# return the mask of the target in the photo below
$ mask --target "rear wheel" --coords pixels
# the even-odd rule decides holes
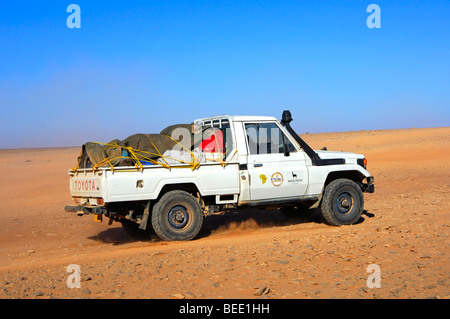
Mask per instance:
[[[184,191],[175,190],[164,194],[153,208],[152,217],[152,226],[156,233],[161,239],[169,241],[181,241],[193,239],[199,232],[203,223],[203,216],[199,202],[194,196]]]
[[[351,180],[347,179],[337,179],[328,184],[324,192],[321,205],[322,215],[326,221],[328,223],[335,226],[348,225],[356,223],[359,219],[363,211],[364,203],[364,199],[363,194],[359,186]]]

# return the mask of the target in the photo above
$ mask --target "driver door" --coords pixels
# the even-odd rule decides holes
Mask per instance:
[[[298,198],[305,194],[308,183],[308,175],[305,160],[305,153],[301,150],[296,148],[276,122],[264,122],[262,123],[244,123],[247,137],[248,157],[248,170],[250,178],[250,202],[255,204],[273,201],[286,201]]]

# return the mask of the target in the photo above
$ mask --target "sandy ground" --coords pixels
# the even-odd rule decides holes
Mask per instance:
[[[368,159],[368,168],[375,178],[376,193],[365,195],[366,205],[362,220],[357,225],[337,227],[322,223],[318,209],[312,215],[288,219],[277,210],[265,211],[251,210],[208,217],[198,238],[190,242],[134,241],[126,235],[119,224],[96,223],[89,216],[79,217],[64,211],[64,206],[71,203],[68,187],[67,170],[75,165],[80,148],[0,150],[0,299],[67,298],[178,298],[194,299],[210,298],[275,299],[294,298],[450,298],[449,230],[450,224],[448,198],[450,179],[450,128],[410,129],[402,130],[366,131],[302,135],[316,150],[325,146],[330,150],[340,150],[365,154]],[[67,283],[69,264],[78,264],[81,270],[81,289],[68,289]],[[367,287],[368,267],[371,263],[379,266],[381,277],[380,288]]]

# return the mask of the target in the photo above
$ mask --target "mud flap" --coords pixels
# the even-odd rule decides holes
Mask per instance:
[[[139,229],[144,230],[146,230],[148,220],[149,216],[150,208],[150,202],[149,200],[144,210],[143,217],[139,226]]]

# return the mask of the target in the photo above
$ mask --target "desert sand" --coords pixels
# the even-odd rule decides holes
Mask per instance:
[[[375,178],[375,194],[365,194],[365,211],[359,223],[349,226],[336,227],[325,225],[317,209],[308,216],[287,219],[279,210],[249,210],[208,217],[198,238],[190,242],[134,241],[122,229],[119,223],[95,222],[91,216],[79,216],[64,211],[64,206],[71,203],[67,170],[75,165],[80,148],[0,150],[0,299],[79,298],[157,298],[172,299],[237,298],[241,299],[340,298],[372,299],[383,298],[450,298],[449,230],[450,224],[448,199],[450,180],[450,127],[313,134],[303,134],[303,138],[314,148],[361,153],[368,159],[368,169]],[[67,265],[78,264],[81,270],[81,288],[67,288]],[[369,288],[367,282],[371,263],[379,266],[381,277],[380,288]]]

